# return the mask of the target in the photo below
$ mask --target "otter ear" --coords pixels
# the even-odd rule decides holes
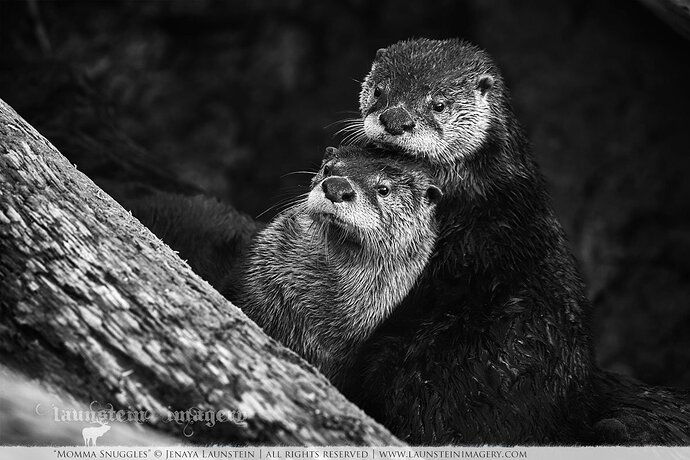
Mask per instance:
[[[480,76],[477,83],[477,89],[484,95],[493,87],[494,83],[494,77],[488,74],[483,74],[485,75]]]
[[[326,147],[325,151],[324,160],[330,159],[334,157],[338,152],[338,150],[336,147],[328,146],[330,147]]]
[[[386,52],[386,48],[381,48],[376,51],[375,61],[379,61],[380,60],[385,56]]]
[[[437,187],[433,185],[432,185],[428,187],[428,188],[425,195],[429,201],[429,202],[433,204],[437,204],[441,199],[444,195],[440,188]]]

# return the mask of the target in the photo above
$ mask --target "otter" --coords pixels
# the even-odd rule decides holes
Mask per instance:
[[[252,221],[249,217],[212,197],[164,193],[141,196],[128,189],[118,194],[119,201],[153,232],[180,254],[196,272],[237,305],[269,334],[301,355],[337,384],[358,347],[408,293],[425,267],[436,240],[435,208],[443,193],[433,182],[425,167],[408,160],[352,147],[336,148],[328,147],[319,172],[314,176],[308,196],[282,212],[268,225]]]
[[[406,159],[374,154],[357,148],[337,148],[329,147],[307,197],[280,214],[254,238],[243,266],[239,292],[235,300],[238,306],[270,335],[298,353],[336,384],[343,378],[358,347],[408,293],[422,272],[433,249],[436,238],[434,210],[443,192],[433,183],[424,167]]]
[[[552,209],[545,184],[511,108],[507,90],[499,70],[487,53],[463,41],[419,39],[399,42],[378,52],[360,93],[361,120],[358,126],[372,145],[389,149],[430,169],[445,193],[437,208],[438,236],[436,247],[425,270],[411,292],[361,347],[343,390],[347,396],[403,440],[417,444],[573,444],[589,437],[591,377],[595,369],[590,334],[590,307],[576,263],[567,246],[565,235]]]
[[[407,442],[429,444],[650,444],[690,444],[690,398],[688,392],[654,388],[600,370],[595,364],[590,331],[591,309],[577,265],[550,202],[544,181],[521,128],[511,108],[508,91],[498,68],[486,52],[464,41],[420,39],[400,42],[379,51],[363,83],[359,99],[362,118],[353,134],[430,167],[446,193],[436,211],[439,231],[436,249],[414,290],[360,349],[345,394]]]

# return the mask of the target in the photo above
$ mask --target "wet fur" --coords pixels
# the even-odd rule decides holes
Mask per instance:
[[[249,255],[243,277],[242,290],[237,300],[240,307],[269,334],[300,354],[336,383],[344,376],[358,347],[408,293],[424,268],[433,248],[436,232],[433,216],[434,204],[425,194],[431,183],[423,168],[406,161],[392,158],[375,159],[358,149],[345,148],[325,160],[334,170],[354,183],[358,201],[347,221],[361,224],[346,230],[310,216],[315,208],[311,197],[319,191],[324,169],[315,177],[310,198],[283,212],[257,236]],[[394,186],[388,199],[378,199],[372,189],[379,175],[388,178]],[[369,224],[363,225],[362,215]]]
[[[407,442],[422,444],[628,444],[689,444],[690,402],[687,392],[656,389],[600,371],[594,362],[590,333],[591,310],[582,281],[560,225],[555,216],[543,180],[511,108],[508,93],[498,69],[486,53],[469,44],[456,40],[435,41],[423,39],[397,43],[379,54],[361,89],[360,101],[364,131],[369,123],[370,141],[398,151],[432,167],[446,194],[437,210],[439,233],[436,250],[416,287],[364,346],[345,388],[350,398]],[[371,125],[382,109],[393,104],[405,107],[414,117],[417,130],[394,137]],[[434,114],[428,103],[439,96],[450,102],[447,113]],[[372,89],[383,83],[382,97],[373,98]]]
[[[596,416],[590,444],[634,445],[690,445],[690,392],[683,390],[649,386],[627,377],[608,372],[600,371],[594,377],[594,388]]]
[[[485,52],[457,40],[440,41],[420,40],[392,44],[376,61],[362,88],[362,117],[378,109],[370,104],[369,91],[382,78],[388,87],[386,104],[403,104],[415,111],[422,138],[432,131],[446,140],[427,150],[428,142],[374,140],[432,167],[446,194],[438,208],[439,236],[436,249],[420,281],[396,311],[367,341],[346,387],[346,394],[403,440],[417,444],[572,444],[588,437],[590,401],[582,396],[590,394],[590,377],[594,369],[590,333],[590,309],[582,281],[525,138],[513,115],[501,74]],[[453,101],[452,110],[441,119],[423,108],[429,99],[439,94]],[[491,107],[476,107],[479,80],[489,73],[494,86],[483,96]],[[449,130],[461,131],[449,136]]]

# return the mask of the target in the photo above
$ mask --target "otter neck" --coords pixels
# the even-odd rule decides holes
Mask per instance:
[[[345,243],[333,232],[324,233],[316,234],[324,231],[304,223],[304,244],[311,247],[313,255],[322,271],[318,277],[327,276],[332,282],[329,287],[331,302],[319,306],[319,315],[327,315],[330,319],[328,326],[319,328],[317,342],[325,354],[333,356],[353,356],[352,351],[365,341],[403,299],[411,289],[422,272],[433,248],[434,236],[431,231],[421,230],[419,234],[420,241],[412,247],[401,247],[383,242],[376,246],[370,242]],[[342,372],[348,365],[341,362],[333,366]],[[329,375],[328,362],[321,371]]]
[[[423,269],[432,249],[434,238],[430,231],[428,236],[420,232],[425,241],[413,247],[402,247],[382,241],[377,248],[373,242],[353,242],[343,243],[342,238],[332,232],[326,233],[325,241],[320,239],[325,236],[313,234],[322,230],[307,225],[304,233],[305,243],[312,246],[313,254],[320,266],[324,268],[334,282],[333,286],[337,293],[335,297],[338,301],[324,306],[326,309],[339,310],[336,319],[340,319],[343,324],[358,326],[347,332],[358,338],[365,332],[377,324],[376,320],[388,314],[392,308],[404,298]]]
[[[550,205],[544,182],[532,157],[525,137],[509,108],[503,108],[504,116],[492,121],[485,141],[478,150],[468,155],[459,157],[452,165],[435,165],[436,175],[444,185],[446,194],[439,207],[439,251],[448,254],[446,267],[457,267],[458,263],[472,268],[476,271],[486,271],[509,278],[514,271],[524,271],[525,267],[538,263],[548,251],[562,243],[563,237]],[[515,244],[518,233],[520,245]],[[547,221],[553,225],[542,225]],[[459,233],[465,237],[456,238]]]

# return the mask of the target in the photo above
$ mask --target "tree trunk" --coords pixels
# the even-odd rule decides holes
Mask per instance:
[[[340,395],[327,380],[292,352],[280,346],[199,277],[166,246],[78,170],[4,102],[0,101],[0,349],[4,365],[63,391],[88,406],[91,401],[151,411],[153,426],[179,436],[181,430],[155,416],[171,409],[234,410],[244,415],[246,424],[218,423],[212,428],[198,422],[192,442],[310,445],[389,445],[401,442]]]

